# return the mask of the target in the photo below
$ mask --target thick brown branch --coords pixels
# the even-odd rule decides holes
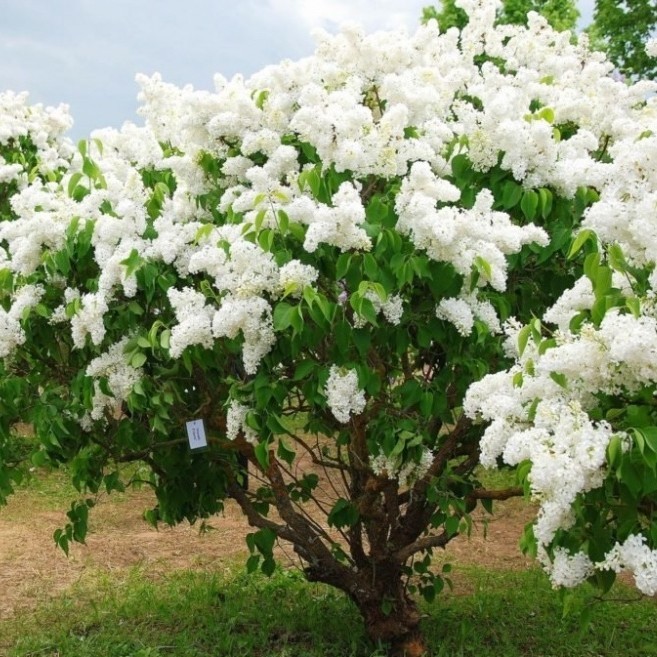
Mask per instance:
[[[257,511],[240,485],[238,485],[235,481],[231,481],[228,486],[228,491],[238,504],[247,518],[250,525],[261,529],[267,528],[272,531],[279,537],[289,541],[295,544],[296,539],[295,535],[289,528],[284,525],[276,523],[264,517]]]
[[[506,500],[515,497],[520,497],[524,495],[524,489],[521,487],[508,487],[510,488],[493,490],[480,488],[474,489],[467,497],[475,499]]]
[[[466,504],[466,510],[469,514],[475,508],[478,500],[497,500],[502,501],[510,499],[514,497],[520,497],[524,495],[524,490],[520,487],[510,487],[505,489],[491,490],[481,488],[475,489],[469,494],[467,496],[465,500]]]
[[[442,472],[450,459],[455,455],[459,443],[467,433],[472,423],[462,415],[437,452],[427,474],[409,491],[400,496],[400,503],[408,503],[405,514],[401,517],[399,527],[393,533],[391,539],[394,546],[398,549],[402,549],[404,545],[416,540],[426,528],[432,515],[435,511],[436,505],[427,502],[426,493],[431,480]]]
[[[445,531],[440,534],[436,535],[425,536],[406,546],[394,553],[393,558],[399,563],[404,564],[414,553],[421,552],[436,547],[444,547],[454,536],[450,537]]]
[[[292,531],[295,536],[293,543],[298,554],[315,566],[332,567],[337,568],[339,565],[315,529],[308,520],[294,509],[277,460],[273,451],[269,451],[270,463],[266,473],[271,485],[274,495],[277,509],[281,517]]]

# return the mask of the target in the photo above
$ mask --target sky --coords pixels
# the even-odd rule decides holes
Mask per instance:
[[[134,80],[136,73],[160,73],[165,81],[180,85],[191,84],[198,89],[212,89],[215,72],[230,77],[238,72],[247,76],[268,65],[287,59],[296,59],[312,54],[315,45],[310,32],[318,26],[335,33],[342,22],[359,22],[368,32],[405,26],[410,32],[417,26],[422,9],[430,0],[114,0],[0,0],[0,90],[29,91],[31,101],[48,105],[69,104],[75,123],[70,135],[76,139],[87,136],[94,128],[119,127],[126,119],[140,123],[136,114],[138,88]],[[580,0],[581,23],[586,25],[591,17],[593,0]]]

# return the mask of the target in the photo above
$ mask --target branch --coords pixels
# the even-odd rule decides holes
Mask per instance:
[[[521,487],[510,487],[505,489],[491,490],[481,488],[475,489],[465,497],[466,512],[471,512],[476,506],[478,500],[496,500],[503,501],[515,497],[520,497],[524,496],[524,489]]]
[[[247,518],[249,525],[260,528],[267,528],[272,531],[279,537],[289,541],[294,544],[296,541],[296,536],[288,527],[274,522],[262,516],[255,508],[242,488],[233,480],[228,485],[228,491],[238,504]]]
[[[395,547],[404,546],[417,539],[425,530],[436,508],[436,504],[428,503],[426,496],[426,492],[432,479],[440,474],[454,454],[460,441],[472,426],[470,420],[462,415],[437,452],[427,474],[414,485],[412,489],[399,496],[399,502],[408,504],[406,511],[402,517],[399,527],[394,530],[391,537],[391,541]]]
[[[348,470],[347,466],[339,461],[338,459],[332,459],[328,457],[321,459],[317,457],[313,448],[301,438],[295,434],[288,433],[287,435],[291,437],[295,442],[302,446],[311,458],[313,463],[324,468],[331,468],[343,470]]]
[[[318,533],[305,517],[301,515],[294,509],[277,460],[274,453],[270,451],[270,463],[265,474],[271,483],[271,488],[274,494],[276,507],[281,517],[287,524],[294,536],[293,543],[295,551],[308,561],[312,567],[330,567],[337,570],[341,566],[345,571],[350,572],[347,568],[338,563]]]
[[[454,536],[450,536],[445,532],[440,533],[442,534],[426,536],[421,538],[399,550],[393,554],[393,558],[400,563],[403,564],[415,553],[424,551],[436,547],[444,547]]]
[[[505,489],[491,490],[481,488],[475,489],[466,497],[474,499],[506,500],[515,497],[522,497],[524,494],[524,489],[521,487],[510,487]]]

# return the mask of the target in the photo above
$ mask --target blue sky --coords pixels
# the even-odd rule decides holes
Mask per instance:
[[[198,88],[212,88],[212,76],[216,71],[228,77],[236,73],[251,74],[264,66],[287,58],[296,59],[313,53],[313,42],[310,32],[316,26],[335,32],[342,21],[357,21],[369,31],[406,25],[410,31],[416,26],[423,6],[430,0],[223,0],[114,0],[110,2],[95,0],[3,0],[0,28],[0,90],[29,91],[31,101],[47,104],[69,103],[75,122],[72,137],[85,137],[92,129],[108,126],[119,127],[124,120],[135,120],[137,86],[134,79],[136,73],[161,73],[164,80],[181,85],[189,83]],[[579,0],[584,24],[591,15],[593,0]]]

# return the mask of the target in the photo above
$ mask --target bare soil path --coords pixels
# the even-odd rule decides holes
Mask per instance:
[[[219,572],[234,565],[246,552],[244,537],[251,530],[237,507],[230,500],[224,513],[210,520],[211,530],[201,533],[198,526],[183,525],[153,529],[142,520],[142,512],[153,505],[152,495],[146,491],[138,491],[102,499],[92,511],[90,531],[85,545],[72,545],[69,558],[56,547],[52,538],[53,531],[66,523],[65,504],[61,511],[45,510],[33,501],[28,492],[21,491],[11,498],[8,506],[0,510],[0,621],[24,610],[30,609],[43,599],[63,591],[80,579],[87,570],[114,572],[137,567],[154,577],[179,569],[195,569]],[[531,519],[532,511],[523,501],[515,500],[498,506],[496,514],[486,520],[482,514],[476,514],[471,537],[462,536],[450,543],[445,552],[445,560],[464,565],[472,564],[495,569],[526,568],[532,563],[519,552],[518,541],[525,523]],[[281,555],[284,561],[290,550]]]

